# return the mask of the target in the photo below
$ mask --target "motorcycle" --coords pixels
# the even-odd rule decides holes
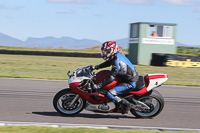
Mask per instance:
[[[69,78],[68,80],[69,88],[64,89],[60,91],[54,96],[53,103],[55,110],[63,115],[72,116],[70,115],[75,115],[79,113],[84,109],[90,111],[102,113],[121,113],[124,105],[118,105],[108,99],[105,95],[107,91],[118,85],[121,81],[117,78],[111,83],[102,88],[103,89],[96,90],[94,85],[101,82],[108,76],[109,70],[102,70],[96,74],[92,73],[91,66],[88,66],[83,68],[76,70],[70,74],[69,70],[67,74]],[[145,76],[139,76],[137,83],[136,81],[136,86],[133,90],[129,90],[118,95],[119,97],[124,98],[130,102],[130,111],[135,117],[142,118],[151,118],[156,116],[163,110],[164,104],[164,98],[159,92],[154,89],[160,87],[164,82],[168,80],[168,74],[148,74]]]

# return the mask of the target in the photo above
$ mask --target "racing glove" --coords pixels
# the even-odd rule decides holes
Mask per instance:
[[[98,83],[100,84],[94,84],[94,89],[96,90],[100,90],[102,87],[102,83]]]
[[[91,71],[96,70],[100,69],[99,68],[99,65],[94,65],[96,66],[91,65],[90,68]]]

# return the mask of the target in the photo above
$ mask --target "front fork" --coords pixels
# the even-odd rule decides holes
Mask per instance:
[[[72,101],[70,103],[69,107],[73,107],[71,106],[79,99],[79,95],[77,93],[76,95]]]

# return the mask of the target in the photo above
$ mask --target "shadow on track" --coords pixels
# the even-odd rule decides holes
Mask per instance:
[[[82,113],[75,115],[69,116],[65,116],[60,114],[56,112],[32,112],[32,114],[40,115],[45,116],[52,116],[67,117],[72,117],[76,118],[80,117],[85,118],[112,118],[117,119],[124,118],[128,119],[126,118],[130,119],[128,118],[133,119],[138,119],[138,118],[130,116],[124,115],[118,114],[120,115],[110,114],[112,115],[104,114],[90,114]]]

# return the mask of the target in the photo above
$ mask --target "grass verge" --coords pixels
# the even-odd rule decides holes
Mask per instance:
[[[0,133],[171,133],[173,132],[158,131],[154,131],[138,130],[123,130],[107,129],[97,129],[81,128],[60,128],[44,127],[27,126],[3,126],[1,127],[0,128]],[[181,133],[185,133],[183,132],[178,132]],[[186,132],[189,133],[193,133],[191,132]]]
[[[10,55],[0,54],[0,77],[24,78],[45,79],[66,80],[67,78],[66,72],[70,70],[71,72],[77,69],[77,68],[81,68],[88,65],[95,65],[99,64],[105,60],[98,58],[91,58],[69,57],[64,57],[42,56],[36,56],[14,55]],[[167,85],[179,85],[196,86],[200,86],[200,75],[199,73],[200,69],[198,68],[189,68],[167,67],[159,67],[149,66],[135,65],[139,73],[139,75],[144,75],[154,73],[165,73],[169,75],[169,80],[164,84]],[[106,68],[109,69],[111,68]],[[97,72],[99,71],[94,71]]]
[[[27,51],[41,51],[56,52],[63,52],[78,53],[100,53],[100,50],[98,49],[99,50],[95,49],[90,50],[92,49],[52,49],[38,48],[30,48],[16,47],[4,47],[0,46],[0,50],[12,50]]]

